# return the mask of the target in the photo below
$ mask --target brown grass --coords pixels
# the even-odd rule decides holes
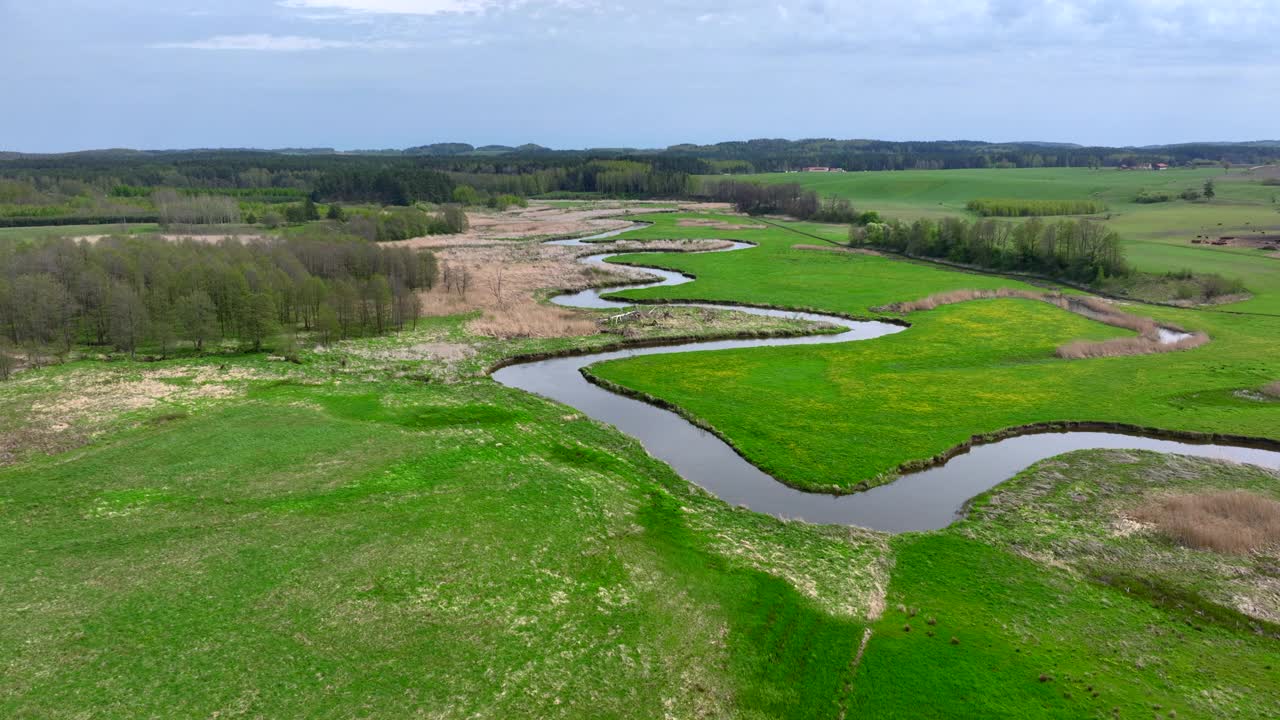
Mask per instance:
[[[994,290],[959,290],[934,294],[918,300],[893,304],[876,310],[906,313],[931,310],[942,306],[983,299],[1011,298],[1046,302],[1062,309],[1108,325],[1133,331],[1139,335],[1134,338],[1119,338],[1102,341],[1076,341],[1057,348],[1056,356],[1066,359],[1074,359],[1140,355],[1180,351],[1200,347],[1210,341],[1209,335],[1199,331],[1177,342],[1165,343],[1160,341],[1159,328],[1163,327],[1179,332],[1186,332],[1173,324],[1159,325],[1152,319],[1123,312],[1107,301],[1095,297],[1047,293],[1005,288]]]
[[[481,316],[469,324],[469,331],[479,335],[508,339],[534,337],[544,338],[569,337],[595,334],[598,330],[591,315],[543,303],[538,300],[548,289],[575,291],[606,284],[647,279],[653,277],[641,269],[613,266],[606,270],[578,263],[579,256],[607,252],[623,252],[636,249],[685,251],[718,249],[729,246],[727,241],[691,241],[617,242],[588,248],[529,243],[498,242],[485,245],[475,244],[445,248],[435,251],[442,265],[441,280],[436,287],[421,296],[424,313],[436,317],[480,312]],[[465,293],[456,279],[464,272],[467,279]],[[446,276],[454,279],[446,284]]]
[[[884,253],[875,250],[864,248],[853,248],[840,246],[826,245],[802,244],[792,245],[792,249],[799,250],[828,252],[832,252],[850,254],[855,254],[884,257]]]
[[[1270,396],[1280,398],[1280,380],[1266,385],[1261,388],[1261,392]]]
[[[1232,491],[1167,497],[1139,508],[1132,516],[1137,520],[1155,525],[1158,531],[1181,545],[1191,548],[1233,554],[1244,554],[1260,550],[1280,543],[1280,501],[1243,491]]]
[[[482,317],[470,323],[468,329],[479,335],[504,339],[570,337],[596,334],[598,330],[595,322],[571,311],[530,304],[522,304],[501,309],[486,311]]]
[[[1163,353],[1187,350],[1202,346],[1210,341],[1209,336],[1202,332],[1197,332],[1184,339],[1170,343],[1165,343],[1145,337],[1129,338],[1116,338],[1103,341],[1076,341],[1057,348],[1055,352],[1058,357],[1065,359],[1078,359],[1127,356]]]
[[[643,214],[668,211],[663,205],[639,201],[601,202],[582,207],[567,208],[532,202],[528,208],[516,208],[503,212],[476,210],[468,211],[469,231],[455,235],[441,235],[415,238],[389,244],[410,247],[437,248],[479,245],[516,240],[530,240],[581,236],[625,227],[633,220],[643,220]],[[696,212],[726,212],[729,205],[714,203],[689,203],[681,206],[681,210]]]

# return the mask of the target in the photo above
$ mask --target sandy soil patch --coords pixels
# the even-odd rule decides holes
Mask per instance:
[[[196,368],[167,368],[127,375],[98,368],[62,374],[52,377],[42,374],[22,377],[11,381],[21,393],[24,385],[37,387],[39,392],[35,400],[20,410],[21,426],[0,434],[0,465],[7,464],[30,452],[61,452],[81,445],[90,440],[123,414],[165,404],[181,411],[203,401],[231,398],[242,394],[241,382],[259,377],[252,370],[241,368],[219,369],[208,365]]]
[[[505,212],[479,211],[468,212],[471,229],[463,234],[421,237],[387,244],[419,248],[439,248],[489,244],[506,241],[576,237],[625,228],[634,220],[641,220],[645,214],[670,211],[670,204],[642,203],[600,203],[584,208],[568,208],[533,202],[528,208],[517,208]],[[678,206],[679,211],[698,212],[727,212],[730,206],[720,203],[685,203]]]
[[[215,244],[230,239],[235,239],[245,243],[256,242],[264,242],[275,238],[275,236],[262,234],[188,234],[166,233],[159,236],[167,241],[172,242],[187,240],[210,244]],[[71,237],[74,240],[95,243],[106,237],[112,237],[108,234],[99,234],[95,235],[83,235]]]
[[[1280,253],[1280,232],[1274,230],[1261,230],[1257,232],[1234,234],[1226,234],[1215,236],[1199,236],[1191,241],[1191,244],[1266,250],[1275,254]]]

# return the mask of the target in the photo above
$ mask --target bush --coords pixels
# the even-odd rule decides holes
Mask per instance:
[[[1221,297],[1245,293],[1245,287],[1239,279],[1229,279],[1217,274],[1202,274],[1197,277],[1201,286],[1204,297],[1210,300]]]
[[[1151,204],[1167,202],[1173,198],[1167,193],[1161,192],[1156,192],[1143,190],[1135,197],[1135,202],[1141,204]]]
[[[491,197],[487,202],[488,207],[501,211],[505,211],[511,207],[519,207],[524,208],[528,207],[528,200],[520,196],[509,194],[499,194]]]
[[[452,198],[454,202],[464,206],[475,206],[481,204],[481,198],[479,193],[474,187],[467,185],[460,185],[454,189]]]
[[[447,229],[447,234],[455,234],[465,232],[469,227],[469,220],[461,205],[451,204],[443,207],[441,211],[440,217]]]
[[[1181,193],[1179,197],[1184,200],[1189,201],[1196,201],[1202,198],[1201,192],[1192,188],[1188,188]]]

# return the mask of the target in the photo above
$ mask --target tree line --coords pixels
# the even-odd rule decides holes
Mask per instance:
[[[1091,200],[1043,200],[1021,199],[977,199],[967,202],[967,208],[985,217],[1022,217],[1072,215],[1089,215],[1103,212],[1106,208],[1104,204]]]
[[[314,182],[313,195],[316,200],[336,200],[351,202],[406,206],[419,202],[444,203],[451,201],[456,184],[447,174],[421,167],[387,167],[383,168],[364,168],[333,170],[322,175]]]
[[[995,270],[1027,272],[1082,283],[1097,283],[1110,278],[1124,277],[1130,273],[1118,234],[1098,223],[1085,220],[1062,220],[1050,223],[1035,217],[1022,223],[1009,223],[986,219],[970,221],[959,218],[946,218],[939,221],[922,219],[909,223],[897,220],[850,228],[850,246],[879,248],[912,256],[937,259]]]
[[[797,183],[765,184],[731,180],[711,180],[702,182],[694,194],[702,199],[733,203],[738,212],[754,215],[779,214],[805,220],[835,223],[864,223],[875,214],[858,213],[847,199],[834,197],[821,198],[814,190],[806,189]]]
[[[108,347],[132,354],[144,348],[165,356],[181,341],[200,351],[213,341],[232,340],[256,351],[277,336],[292,338],[297,331],[312,332],[321,343],[361,335],[387,333],[416,323],[421,310],[418,292],[431,287],[437,275],[436,258],[429,252],[383,247],[332,229],[318,228],[308,234],[283,240],[245,243],[231,238],[214,244],[187,239],[175,243],[156,236],[107,237],[96,242],[50,239],[0,245],[0,342],[25,350],[35,363],[45,356],[65,356],[79,346]]]

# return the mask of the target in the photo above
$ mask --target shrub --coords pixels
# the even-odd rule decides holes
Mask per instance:
[[[1163,192],[1156,192],[1143,190],[1135,197],[1135,202],[1141,204],[1151,204],[1167,202],[1172,199],[1170,194]]]
[[[1135,519],[1155,525],[1159,532],[1177,543],[1190,548],[1235,554],[1244,554],[1280,543],[1280,502],[1242,490],[1168,497],[1144,506],[1134,513]]]
[[[440,217],[446,227],[449,234],[455,234],[465,232],[469,227],[469,220],[467,215],[461,205],[453,204],[443,206]]]
[[[454,190],[452,196],[453,202],[466,206],[474,206],[481,204],[481,198],[479,193],[474,187],[467,185],[459,185]]]
[[[501,211],[504,211],[514,206],[523,208],[528,207],[528,200],[520,196],[509,194],[499,194],[491,197],[487,202],[488,207]]]
[[[1237,279],[1229,279],[1217,274],[1208,273],[1197,276],[1204,297],[1211,300],[1216,298],[1233,295],[1241,294],[1246,291],[1243,283]]]
[[[1202,198],[1201,192],[1192,188],[1188,188],[1181,193],[1179,197],[1184,200],[1189,201],[1196,201]]]

